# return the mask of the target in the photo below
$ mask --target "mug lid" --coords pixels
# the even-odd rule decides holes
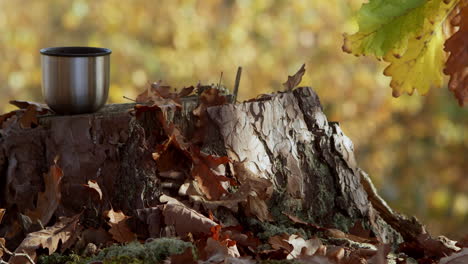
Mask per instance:
[[[51,47],[50,48],[46,48],[39,50],[42,55],[54,56],[69,57],[88,57],[103,56],[111,54],[111,50],[106,48],[90,47]]]

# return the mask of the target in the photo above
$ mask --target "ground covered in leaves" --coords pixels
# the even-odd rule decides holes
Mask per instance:
[[[57,163],[58,157],[44,176],[45,190],[37,195],[36,209],[20,214],[23,220],[14,225],[2,226],[0,236],[0,257],[4,263],[42,263],[46,264],[65,263],[102,263],[106,264],[141,263],[308,263],[371,264],[394,263],[468,263],[468,236],[463,240],[456,242],[443,237],[433,238],[428,234],[421,234],[413,241],[405,241],[397,245],[384,244],[358,222],[346,233],[334,228],[319,226],[302,220],[297,216],[270,210],[268,203],[273,197],[272,183],[267,179],[259,178],[240,162],[232,162],[229,158],[204,154],[198,146],[208,122],[206,111],[208,107],[229,103],[233,98],[222,93],[219,85],[188,87],[174,93],[169,87],[156,82],[136,98],[137,104],[131,113],[136,119],[148,112],[152,113],[163,128],[165,141],[156,147],[152,156],[157,167],[165,169],[159,175],[166,179],[165,184],[177,191],[160,195],[160,205],[137,210],[131,217],[121,211],[100,206],[93,219],[89,219],[89,208],[74,216],[57,218],[53,216],[61,200],[61,180],[64,175]],[[164,108],[182,108],[181,98],[193,94],[197,90],[200,104],[192,113],[197,119],[196,125],[199,135],[190,140],[184,137],[177,127],[164,116]],[[50,112],[46,106],[28,102],[12,101],[22,109],[0,116],[0,124],[2,128],[16,124],[23,128],[30,128],[39,125],[38,116]],[[91,180],[84,184],[95,204],[101,204],[104,195],[97,182]],[[298,85],[305,70],[304,65],[296,75],[290,76],[285,84],[286,91],[291,91]],[[224,164],[231,164],[237,173],[231,178],[224,176],[219,166]],[[187,167],[191,179],[181,182],[180,167]],[[218,219],[210,210],[225,208],[225,219]],[[12,249],[11,240],[22,232],[24,240]],[[0,222],[8,211],[0,208]]]

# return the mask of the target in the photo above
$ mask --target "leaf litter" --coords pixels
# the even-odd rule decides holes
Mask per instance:
[[[248,230],[241,223],[227,224],[226,219],[217,219],[211,211],[224,210],[254,218],[261,222],[272,222],[276,220],[268,209],[274,186],[270,180],[257,177],[244,163],[231,161],[228,157],[212,155],[203,152],[198,148],[204,140],[204,129],[211,124],[206,112],[209,107],[226,104],[229,100],[215,88],[207,87],[200,92],[198,105],[192,113],[197,120],[194,139],[189,140],[183,135],[178,127],[168,119],[167,110],[181,110],[183,98],[192,95],[196,89],[192,86],[174,92],[160,81],[152,84],[136,98],[137,104],[132,113],[138,118],[151,114],[162,127],[165,134],[160,144],[154,146],[153,158],[163,181],[170,181],[179,188],[176,197],[162,194],[158,205],[125,213],[111,208],[100,213],[102,225],[88,226],[82,214],[54,219],[54,214],[61,200],[60,184],[63,174],[56,159],[44,177],[45,191],[38,194],[36,208],[25,213],[33,221],[40,221],[46,227],[28,234],[15,251],[27,253],[34,261],[40,249],[46,249],[49,254],[95,245],[91,252],[97,253],[114,243],[141,243],[167,235],[189,242],[193,245],[168,258],[166,263],[257,263],[262,260],[293,260],[299,263],[337,263],[341,264],[372,263],[376,264],[387,263],[390,253],[390,246],[379,243],[358,221],[348,233],[335,229],[318,226],[304,221],[290,212],[283,212],[283,216],[290,224],[309,230],[313,235],[308,237],[298,234],[281,233],[262,240],[257,237],[256,230]],[[462,241],[457,246],[424,233],[415,241],[402,243],[397,251],[400,255],[397,263],[406,263],[410,257],[422,261],[439,261],[451,264],[463,263],[467,257],[466,243]],[[23,109],[0,116],[0,123],[11,120],[9,126],[18,122],[23,129],[33,128],[38,125],[37,115],[51,113],[44,105],[14,100],[13,104]],[[305,64],[283,84],[289,92],[298,86],[305,72]],[[93,201],[97,203],[103,200],[103,193],[97,181],[90,180],[83,184],[97,199]],[[358,248],[334,244],[330,238],[373,244],[373,248]],[[10,257],[10,263],[25,263],[24,257]],[[5,214],[5,209],[0,209],[0,223]],[[0,237],[2,249],[8,241]],[[139,230],[146,229],[146,234],[135,229],[138,224]],[[4,251],[0,250],[0,258],[5,257]]]

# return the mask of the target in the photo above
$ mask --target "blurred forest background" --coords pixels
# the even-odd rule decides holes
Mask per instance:
[[[174,87],[194,85],[199,81],[206,84],[217,83],[221,72],[224,71],[223,84],[232,89],[237,66],[243,66],[240,94],[241,100],[282,89],[282,83],[305,62],[307,71],[301,85],[312,85],[320,96],[329,120],[340,122],[343,130],[354,142],[359,165],[370,174],[381,194],[394,208],[409,215],[416,215],[435,234],[444,234],[455,240],[468,232],[468,109],[459,108],[448,89],[432,89],[427,96],[403,96],[398,99],[392,98],[388,78],[382,75],[384,65],[371,58],[356,58],[341,51],[342,33],[358,30],[352,16],[365,0],[290,1],[282,0],[135,0],[78,0],[64,1],[0,0],[0,110],[4,112],[13,108],[7,104],[10,99],[41,101],[41,74],[39,49],[54,46],[96,46],[111,48],[111,83],[109,103],[127,102],[122,96],[134,97],[151,82],[161,79]]]

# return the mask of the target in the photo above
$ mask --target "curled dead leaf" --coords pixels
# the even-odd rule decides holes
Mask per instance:
[[[174,226],[176,233],[180,236],[185,236],[189,233],[192,233],[194,235],[205,234],[207,235],[211,233],[211,228],[218,225],[217,223],[205,216],[190,208],[189,208],[182,204],[174,203],[170,202],[167,204],[163,205],[162,210],[163,215],[165,224]]]
[[[99,186],[97,182],[94,180],[88,180],[88,184],[85,184],[83,185],[91,190],[92,190],[99,196],[99,200],[102,200],[102,191]]]
[[[109,232],[112,236],[113,239],[119,242],[124,243],[134,241],[136,238],[136,234],[132,232],[126,223],[126,220],[131,217],[125,215],[122,211],[115,211],[112,209],[107,211],[106,211],[104,215],[109,218],[108,223],[110,227]]]
[[[288,80],[282,85],[285,87],[286,91],[291,91],[296,87],[299,85],[302,80],[302,78],[305,73],[305,64],[303,64],[299,70],[292,76],[288,76]]]

